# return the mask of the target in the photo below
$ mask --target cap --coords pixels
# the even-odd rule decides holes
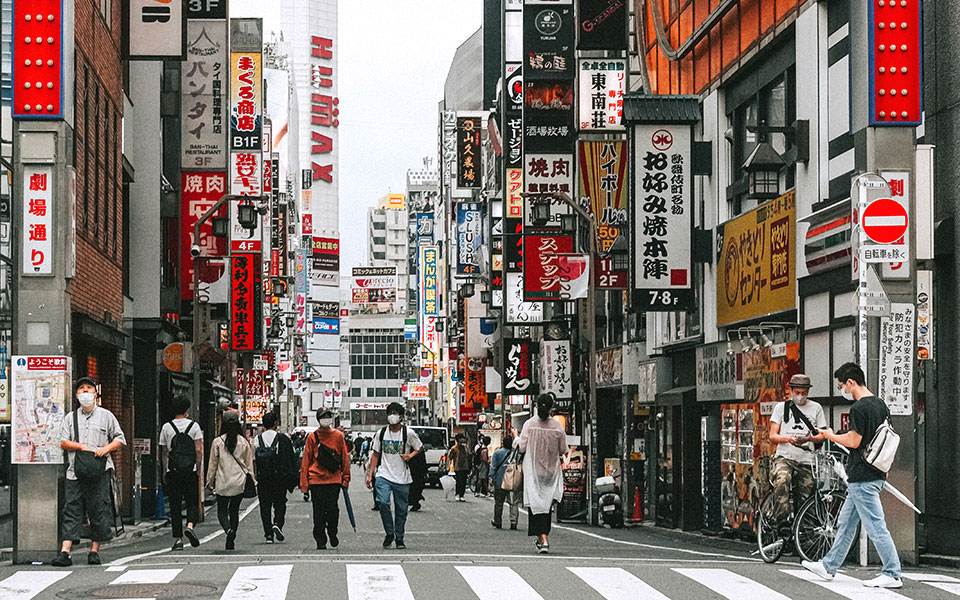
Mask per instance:
[[[99,385],[96,379],[88,376],[85,376],[78,379],[77,380],[74,385],[74,393],[82,385],[86,384],[94,387],[95,388]]]
[[[811,379],[807,375],[803,374],[796,374],[791,377],[787,387],[800,387],[811,388],[812,386]]]
[[[222,423],[235,422],[239,422],[239,412],[234,410],[227,410],[223,412],[221,419]]]
[[[331,417],[333,416],[333,412],[332,410],[328,408],[323,408],[325,409],[319,409],[317,412],[317,417],[318,421],[321,418],[327,417]]]

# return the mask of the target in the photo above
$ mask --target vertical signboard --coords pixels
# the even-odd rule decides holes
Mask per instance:
[[[229,56],[227,41],[227,26],[225,20],[188,20],[186,60],[182,65],[181,76],[181,165],[182,169],[225,170],[227,166],[226,136],[224,126],[224,103]]]
[[[561,255],[573,253],[573,237],[569,235],[525,235],[524,240],[525,255],[524,260],[524,301],[552,301],[561,299],[564,295],[564,282],[568,280],[561,259]]]
[[[523,148],[525,153],[538,152],[571,152],[576,138],[576,114],[574,110],[575,89],[573,79],[565,80],[529,80],[525,71],[523,121],[524,133]]]
[[[869,53],[870,126],[918,126],[922,121],[923,100],[922,55],[922,33],[921,2],[891,1],[883,3],[868,2]]]
[[[904,171],[888,171],[884,170],[879,173],[881,177],[887,181],[890,191],[890,199],[902,206],[908,224],[913,219],[910,196],[911,190],[910,172]],[[883,279],[911,279],[911,260],[903,260],[902,261],[881,263],[880,274]],[[909,228],[906,233],[888,244],[902,247],[908,257],[910,251]],[[864,225],[868,226],[866,220],[873,221],[871,217],[866,217]]]
[[[481,156],[482,152],[481,143],[481,135],[482,121],[480,117],[457,117],[456,135],[457,187],[463,189],[480,189],[482,180]]]
[[[11,111],[13,118],[36,118],[59,119],[63,117],[63,8],[61,0],[20,0],[13,3],[12,35],[9,39],[15,59],[12,64]],[[44,18],[35,18],[39,14]]]
[[[506,90],[503,130],[505,162],[508,168],[522,168],[523,156],[522,138],[523,134],[522,120],[523,112],[523,84],[522,67],[518,64],[511,64],[506,66]]]
[[[21,234],[22,275],[52,275],[54,264],[53,245],[55,234],[53,215],[54,209],[53,192],[54,188],[53,167],[46,165],[23,165],[23,226]]]
[[[627,0],[578,0],[578,15],[579,27],[578,48],[582,50],[600,50],[623,51],[627,50],[628,35],[627,31],[628,13]]]
[[[339,271],[339,239],[326,237],[312,237],[312,264],[314,271]]]
[[[537,79],[554,79],[558,78],[572,80],[574,76],[574,58],[576,27],[572,0],[554,0],[547,2],[535,0],[528,0],[524,4],[523,19],[524,76],[526,80]]]
[[[428,246],[419,248],[420,297],[421,301],[421,314],[428,316],[435,317],[439,315],[439,275],[438,271],[439,257],[439,248],[435,246]]]
[[[418,246],[431,246],[434,242],[434,235],[435,221],[433,212],[418,212],[416,219],[416,237]]]
[[[539,302],[529,302],[524,300],[524,276],[522,272],[507,272],[505,276],[505,283],[504,300],[506,307],[506,324],[523,325],[543,322],[543,304]]]
[[[222,256],[227,254],[227,239],[213,236],[212,219],[208,220],[200,229],[200,240],[193,240],[195,223],[225,194],[225,172],[182,172],[181,180],[181,300],[192,300],[195,260],[190,251],[193,244],[199,245],[201,257]],[[208,261],[202,261],[199,281],[210,284],[220,278],[223,264],[213,265]],[[219,216],[226,216],[227,208],[222,206]]]
[[[521,339],[506,339],[504,343],[504,376],[503,380],[504,392],[507,396],[524,395],[534,395],[538,393],[538,386],[534,382],[532,372],[532,341]]]
[[[540,393],[553,393],[558,400],[568,400],[572,398],[572,353],[570,340],[557,340],[555,341],[543,341],[540,345],[541,378]]]
[[[62,423],[72,401],[71,360],[65,356],[11,356],[12,409],[11,436],[12,455],[9,461],[14,464],[62,464],[65,453],[60,448]]]
[[[262,306],[260,287],[261,274],[260,255],[252,253],[235,254],[231,260],[231,331],[230,342],[232,350],[251,351],[259,348],[259,334],[262,320],[261,316]]]
[[[459,203],[456,210],[457,218],[457,275],[478,275],[481,257],[480,250],[484,242],[482,211],[482,205],[478,203]]]
[[[129,0],[129,57],[134,60],[144,60],[183,57],[185,48],[185,29],[186,21],[183,11],[184,2],[167,0]]]
[[[626,88],[626,59],[579,59],[579,129],[590,131],[621,131],[625,129],[623,122],[623,99]]]
[[[464,389],[463,400],[458,418],[458,423],[476,422],[479,413],[484,409],[487,399],[485,375],[485,361],[481,359],[471,359],[465,362],[464,376]]]
[[[917,275],[917,361],[932,360],[934,351],[933,326],[934,313],[933,300],[933,271],[927,270],[918,270]]]
[[[597,232],[597,251],[602,254],[609,253],[628,225],[628,155],[626,142],[618,141],[606,141],[604,142],[581,142],[579,150],[579,176],[581,201],[587,202],[596,220]]]
[[[231,78],[230,92],[231,96],[231,149],[235,151],[240,150],[260,150],[262,143],[262,56],[260,52],[246,51],[244,52],[232,52],[230,56]]]
[[[311,87],[315,90],[311,94],[310,111],[311,157],[311,181],[323,181],[329,184],[334,184],[334,168],[337,158],[335,147],[338,143],[339,109],[339,99],[336,94],[336,82],[334,70],[337,64],[334,54],[334,40],[330,37],[312,35],[311,40]]]
[[[891,303],[890,316],[882,318],[880,322],[880,361],[878,375],[878,396],[888,405],[891,415],[900,416],[911,415],[913,411],[913,379],[915,314],[916,308],[912,303]]]

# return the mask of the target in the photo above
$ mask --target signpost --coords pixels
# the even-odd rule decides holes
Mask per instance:
[[[878,244],[892,244],[903,238],[908,228],[909,221],[907,212],[903,205],[890,198],[880,198],[868,203],[862,214],[862,231],[869,239]]]

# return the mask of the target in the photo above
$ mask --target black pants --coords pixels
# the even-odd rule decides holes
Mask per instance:
[[[456,486],[456,496],[461,497],[465,495],[468,476],[469,476],[469,471],[465,470],[459,470],[455,472]]]
[[[225,532],[231,529],[236,533],[239,525],[239,510],[243,497],[242,493],[235,496],[217,496],[218,521]]]
[[[309,487],[313,510],[313,535],[318,544],[326,544],[328,536],[336,536],[338,532],[340,484],[321,484],[319,485],[310,485]]]
[[[105,471],[102,476],[92,481],[88,480],[84,481],[65,479],[64,502],[61,527],[61,540],[70,540],[76,544],[80,541],[84,507],[90,523],[90,536],[92,541],[101,542],[108,541],[112,538],[111,529],[113,522],[113,507],[111,497],[111,471]]]
[[[183,473],[173,472],[167,472],[165,479],[165,489],[170,505],[170,514],[173,538],[183,538],[183,518],[182,511],[185,504],[186,510],[186,523],[198,524],[200,518],[198,473],[192,471]]]
[[[418,504],[424,500],[423,491],[425,484],[425,478],[415,477],[411,485],[409,493],[408,504],[412,506]]]
[[[281,529],[283,529],[285,522],[287,495],[286,489],[277,484],[271,482],[263,481],[258,486],[258,495],[261,519],[265,537],[273,538],[272,530],[274,524]]]
[[[528,535],[531,536],[548,535],[551,530],[551,513],[552,511],[545,514],[533,514],[531,510],[528,507]]]

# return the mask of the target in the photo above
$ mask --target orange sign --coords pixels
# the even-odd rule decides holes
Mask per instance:
[[[179,342],[167,345],[162,352],[162,358],[163,364],[169,371],[178,372],[183,372],[184,344]]]

